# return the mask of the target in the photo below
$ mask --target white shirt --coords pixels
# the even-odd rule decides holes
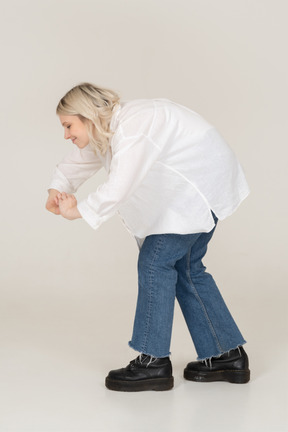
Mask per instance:
[[[108,180],[99,186],[84,200],[78,203],[78,209],[82,217],[95,230],[105,221],[118,212],[127,228],[135,237],[142,238],[152,234],[171,233],[185,234],[210,231],[215,225],[211,213],[211,209],[221,221],[232,214],[249,193],[249,189],[239,162],[230,148],[212,125],[194,111],[166,99],[153,100],[136,100],[121,103],[113,115],[110,126],[114,134],[110,141],[110,146],[105,156],[97,155],[89,145],[82,149],[76,148],[58,164],[49,188],[70,193],[76,192],[80,185],[104,166],[108,173]]]

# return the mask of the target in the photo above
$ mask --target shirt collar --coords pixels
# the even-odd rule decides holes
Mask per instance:
[[[114,133],[118,125],[118,116],[122,107],[121,108],[121,103],[119,103],[113,107],[112,115],[110,123],[110,130]]]

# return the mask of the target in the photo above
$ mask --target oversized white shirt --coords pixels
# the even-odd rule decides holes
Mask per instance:
[[[152,234],[171,233],[185,234],[203,232],[209,232],[215,225],[211,213],[211,209],[221,221],[232,214],[250,192],[242,169],[234,153],[212,125],[195,112],[185,107],[166,99],[124,101],[119,105],[113,115],[110,126],[114,133],[111,139],[109,148],[105,156],[95,153],[89,145],[82,149],[76,148],[58,164],[49,187],[66,193],[75,193],[81,184],[104,166],[108,173],[107,181],[99,186],[84,200],[78,203],[78,210],[85,221],[95,229],[116,213],[120,214],[126,227],[135,237],[142,238]]]

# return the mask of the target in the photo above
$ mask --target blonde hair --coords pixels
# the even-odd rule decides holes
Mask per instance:
[[[103,88],[101,88],[89,83],[83,83],[74,87],[64,95],[58,104],[55,112],[59,115],[77,115],[86,125],[90,143],[96,153],[97,149],[103,156],[105,154],[108,148],[110,138],[113,134],[109,127],[115,106],[119,104],[120,97],[113,91]]]

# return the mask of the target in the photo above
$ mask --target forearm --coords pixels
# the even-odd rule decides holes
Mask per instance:
[[[69,193],[75,193],[81,185],[85,181],[102,168],[102,162],[91,148],[88,146],[84,149],[75,148],[71,153],[64,157],[62,161],[57,165],[50,183],[49,187],[55,189]]]

